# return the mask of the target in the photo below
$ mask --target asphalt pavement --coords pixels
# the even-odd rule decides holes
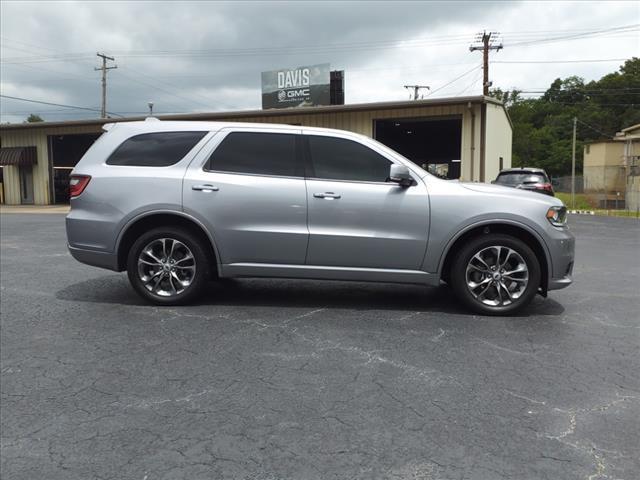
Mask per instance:
[[[472,315],[460,308],[448,289],[401,285],[253,279],[212,283],[210,296],[195,306],[163,308],[145,305],[130,288],[125,275],[78,264],[66,252],[63,214],[4,214],[0,216],[1,479],[19,479],[234,479],[269,480],[328,479],[592,479],[640,479],[640,223],[636,219],[570,216],[571,227],[578,238],[574,286],[539,297],[519,317],[495,318]]]

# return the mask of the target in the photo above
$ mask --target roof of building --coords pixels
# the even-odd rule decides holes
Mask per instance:
[[[619,141],[636,140],[640,139],[640,124],[636,124],[623,129],[615,135],[614,140]]]
[[[255,110],[224,112],[203,112],[161,115],[154,116],[161,120],[223,120],[254,117],[275,117],[295,115],[311,115],[315,114],[349,112],[368,110],[400,109],[413,108],[435,105],[449,105],[489,103],[505,107],[502,102],[492,97],[482,96],[463,96],[465,97],[434,98],[406,101],[381,102],[354,104],[294,108],[284,109]],[[60,127],[101,125],[110,123],[145,120],[146,116],[136,116],[134,117],[112,118],[66,121],[5,124],[0,124],[0,131],[30,129],[38,129]]]
[[[628,133],[626,132],[631,132],[640,129],[640,123],[628,127],[621,130],[621,132]]]

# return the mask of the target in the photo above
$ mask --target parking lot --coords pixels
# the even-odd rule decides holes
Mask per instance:
[[[509,318],[479,317],[460,309],[446,288],[373,284],[277,280],[243,280],[212,284],[210,297],[194,307],[160,308],[146,305],[132,292],[124,275],[75,263],[66,251],[63,214],[4,214],[1,218],[1,478],[6,479],[328,479],[637,479],[640,471],[640,223],[636,219],[572,216],[569,221],[577,237],[575,285],[538,299],[520,316]]]

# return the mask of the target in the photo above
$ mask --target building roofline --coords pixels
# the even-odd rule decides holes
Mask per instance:
[[[613,138],[609,138],[611,139],[604,138],[606,139],[592,140],[582,142],[582,145],[585,146],[589,145],[606,144],[611,143],[609,144],[619,143]]]
[[[365,110],[380,110],[416,108],[434,105],[460,105],[472,103],[477,104],[489,103],[502,106],[511,124],[511,120],[502,102],[492,97],[482,96],[466,96],[462,97],[439,98],[404,101],[378,102],[357,104],[308,107],[281,109],[234,111],[218,112],[201,112],[161,115],[154,116],[160,120],[189,120],[193,121],[202,120],[214,121],[218,119],[230,120],[236,118],[259,117],[277,117],[299,115],[309,115],[360,111]],[[146,116],[65,121],[6,124],[0,124],[0,131],[41,129],[48,128],[82,126],[98,126],[108,123],[115,123],[145,120]]]
[[[625,133],[629,131],[634,131],[632,130],[640,129],[640,123],[636,124],[635,124],[621,130],[620,132]]]

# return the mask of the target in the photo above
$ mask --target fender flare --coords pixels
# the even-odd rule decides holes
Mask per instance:
[[[126,222],[120,230],[115,243],[115,253],[117,257],[119,257],[121,242],[124,236],[129,229],[140,220],[147,217],[155,215],[173,215],[182,218],[191,222],[201,229],[205,234],[213,250],[216,257],[216,263],[219,273],[221,270],[221,258],[213,233],[197,218],[182,211],[167,209],[158,209],[143,212],[133,217]]]
[[[548,246],[541,235],[535,229],[524,223],[509,219],[486,219],[469,224],[464,227],[455,234],[448,242],[442,252],[439,260],[437,274],[440,279],[442,276],[442,270],[446,259],[453,245],[464,235],[470,231],[479,227],[500,224],[504,224],[520,228],[531,234],[540,244],[545,255],[545,259],[547,266],[547,274],[548,278],[552,278],[552,270],[553,266]]]

